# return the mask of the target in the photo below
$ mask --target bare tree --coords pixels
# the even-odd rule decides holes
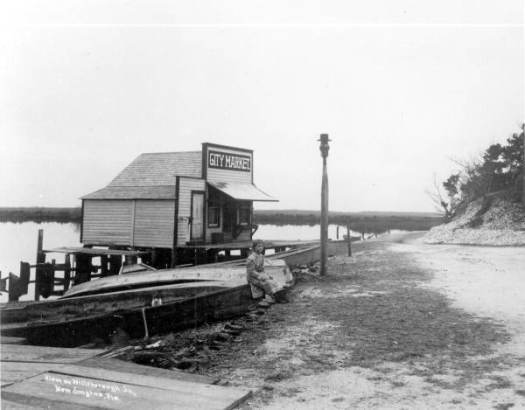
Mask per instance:
[[[439,184],[438,184],[436,175],[434,173],[433,182],[433,189],[428,189],[424,192],[429,196],[433,203],[435,208],[439,212],[444,212],[446,220],[450,220],[453,215],[450,197],[448,201],[445,199]]]

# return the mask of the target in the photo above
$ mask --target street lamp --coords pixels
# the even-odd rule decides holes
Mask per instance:
[[[320,231],[321,240],[320,259],[321,257],[320,266],[320,275],[326,275],[327,271],[327,253],[328,231],[328,180],[326,159],[329,151],[329,139],[328,134],[321,134],[319,139],[320,143],[320,149],[323,160],[321,195],[321,218],[320,225],[321,233]]]

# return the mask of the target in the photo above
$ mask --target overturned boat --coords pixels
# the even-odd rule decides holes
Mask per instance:
[[[239,266],[223,266],[219,268],[210,266],[159,271],[138,272],[96,280],[72,287],[64,296],[54,300],[5,306],[1,310],[1,335],[7,336],[25,337],[29,343],[52,346],[76,346],[96,341],[109,342],[113,333],[120,329],[133,338],[143,338],[233,317],[243,314],[256,302],[246,281],[245,267]],[[284,284],[290,284],[292,277],[286,263],[281,260],[270,261],[266,267],[273,277]]]

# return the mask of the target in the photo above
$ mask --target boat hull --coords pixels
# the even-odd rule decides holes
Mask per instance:
[[[30,344],[63,347],[72,347],[99,341],[110,343],[115,334],[122,333],[128,337],[134,339],[176,331],[205,323],[228,319],[246,313],[255,302],[248,285],[241,285],[225,289],[212,291],[182,300],[156,306],[148,306],[136,309],[110,312],[110,313],[71,319],[29,323],[24,326],[2,329],[3,336],[14,336],[25,337]]]

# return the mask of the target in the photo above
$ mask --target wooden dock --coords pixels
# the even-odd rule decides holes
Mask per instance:
[[[214,385],[213,379],[204,376],[188,374],[178,370],[166,370],[153,368],[106,357],[106,351],[93,349],[38,347],[20,344],[18,339],[2,338],[1,349],[1,387],[2,409],[145,409],[232,409],[251,396],[251,391],[247,389]]]

